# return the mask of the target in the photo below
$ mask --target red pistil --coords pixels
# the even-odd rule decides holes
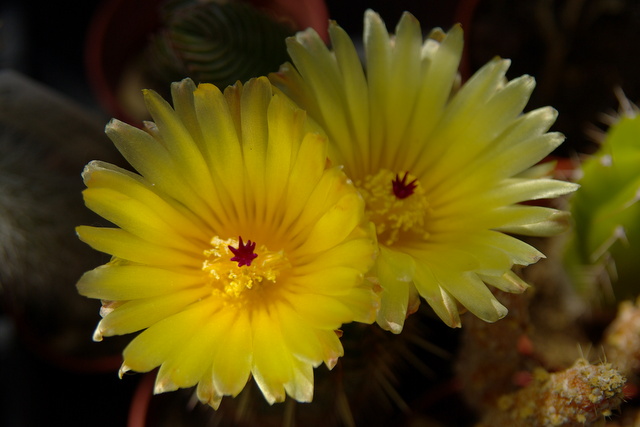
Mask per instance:
[[[417,179],[412,180],[412,181],[407,183],[408,176],[408,172],[405,172],[403,177],[401,180],[398,173],[395,178],[392,182],[392,187],[394,195],[399,199],[404,199],[412,195],[417,187]]]
[[[238,262],[238,266],[241,267],[245,265],[250,266],[252,261],[259,255],[254,253],[256,243],[249,240],[247,241],[246,246],[243,242],[242,237],[239,237],[239,247],[235,248],[230,245],[228,247],[231,252],[235,255],[231,260]]]

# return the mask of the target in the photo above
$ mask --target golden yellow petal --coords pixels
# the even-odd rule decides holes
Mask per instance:
[[[206,371],[212,368],[217,371],[222,369],[212,361],[212,355],[219,352],[232,352],[236,358],[242,358],[247,356],[233,352],[236,349],[222,347],[224,335],[230,332],[231,322],[225,322],[225,318],[205,305],[198,308],[210,314],[196,327],[193,333],[181,346],[176,348],[166,359],[161,366],[157,376],[156,384],[173,384],[181,388],[186,388],[196,385],[202,378]],[[242,388],[247,381],[249,372],[248,368],[243,379]],[[223,391],[216,388],[216,392],[220,394],[228,394]]]
[[[158,212],[136,199],[131,198],[115,190],[104,188],[89,188],[83,191],[83,197],[88,208],[121,228],[142,239],[159,245],[172,247],[189,252],[197,250],[197,246],[169,224],[167,224],[161,216],[162,212]]]
[[[138,331],[149,327],[160,321],[177,313],[196,301],[208,295],[208,289],[197,287],[178,290],[169,294],[153,297],[128,301],[118,306],[100,321],[95,332],[95,336],[99,341],[104,336],[122,335]]]
[[[305,292],[306,293],[297,293],[287,296],[288,301],[305,321],[313,327],[325,330],[333,330],[338,329],[341,325],[352,321],[354,317],[354,307],[349,306],[346,299],[351,297],[351,293],[342,295],[339,297],[333,297],[320,293],[313,294]],[[361,291],[364,296],[368,298],[369,309],[375,308],[370,301],[373,299]]]
[[[192,307],[179,312],[156,323],[137,336],[125,349],[123,353],[125,370],[132,370],[138,372],[147,372],[162,364],[176,348],[180,348],[187,340],[191,338],[202,322],[212,314],[206,308],[210,302],[206,300],[199,303],[194,303]]]
[[[206,155],[208,152],[208,147],[205,145],[204,140],[195,110],[195,102],[193,94],[197,88],[194,82],[190,78],[186,78],[179,82],[173,82],[171,85],[171,92],[175,113],[185,128],[188,132],[206,161]]]
[[[287,210],[282,222],[282,227],[287,230],[287,234],[293,238],[292,242],[292,246],[297,246],[307,239],[307,234],[311,225],[315,224],[320,217],[329,209],[336,204],[340,197],[353,191],[353,188],[347,183],[347,179],[340,167],[334,167],[324,171],[305,203],[298,208],[303,210],[297,215],[293,216],[291,208]],[[297,200],[295,205],[298,206]]]
[[[302,293],[306,292],[311,293],[321,293],[327,296],[340,298],[348,293],[352,291],[353,286],[362,280],[362,270],[357,270],[350,267],[341,266],[339,266],[317,270],[311,273],[304,275],[297,275],[290,278],[290,282],[289,289],[294,292]],[[317,271],[322,271],[322,274],[317,274]]]
[[[212,223],[211,221],[205,222],[181,205],[170,198],[164,198],[158,194],[156,189],[140,176],[104,162],[93,161],[86,166],[82,174],[85,184],[90,188],[101,188],[113,190],[128,198],[136,200],[145,205],[166,223],[183,235],[201,243],[207,243],[202,238],[203,233],[213,233],[212,227],[219,226],[219,220]]]
[[[236,396],[244,387],[249,377],[254,361],[254,348],[252,332],[254,320],[249,318],[249,312],[238,312],[228,308],[221,312],[219,322],[227,327],[221,329],[218,335],[216,354],[213,360],[213,382],[217,391],[222,394]]]
[[[211,212],[204,200],[194,191],[185,178],[165,147],[146,132],[116,120],[112,120],[106,127],[105,132],[130,164],[159,191],[163,192],[187,206],[200,217],[207,218]]]
[[[372,265],[374,261],[374,256],[376,248],[375,243],[372,238],[361,238],[346,241],[324,252],[312,254],[306,257],[301,257],[296,260],[295,274],[299,275],[314,274],[319,271],[323,271],[336,267],[347,265],[351,268],[359,272],[368,270]]]
[[[244,206],[244,183],[245,177],[241,167],[242,163],[242,154],[240,142],[232,113],[226,99],[217,87],[210,84],[200,84],[194,93],[194,102],[198,121],[203,137],[203,142],[207,150],[205,158],[209,165],[217,194],[211,196],[219,198],[217,202],[213,201],[210,203],[216,203],[217,209],[223,212],[227,223],[233,218],[243,220],[246,216],[246,210]]]
[[[268,109],[269,140],[265,154],[265,170],[269,172],[265,174],[265,187],[270,189],[270,194],[266,197],[265,218],[265,223],[271,223],[277,226],[281,224],[285,209],[283,209],[285,193],[288,183],[292,164],[297,156],[298,145],[304,136],[304,126],[306,119],[306,112],[295,107],[282,95],[274,95]]]
[[[201,254],[194,251],[190,253],[170,247],[157,245],[146,241],[124,230],[117,228],[80,226],[75,229],[80,239],[95,249],[132,262],[145,264],[158,267],[193,267],[198,265]]]
[[[253,342],[253,364],[252,373],[266,400],[271,404],[284,401],[285,397],[284,384],[290,382],[293,378],[291,355],[283,340],[280,325],[280,319],[276,318],[276,313],[271,313],[266,310],[262,309],[254,311],[251,323]]]
[[[310,231],[305,242],[298,248],[296,252],[301,255],[309,253],[318,253],[329,249],[335,246],[344,240],[354,229],[361,221],[360,213],[364,208],[364,202],[358,194],[352,193],[344,196],[330,209],[319,219]]]
[[[340,350],[335,348],[328,349],[324,349],[322,342],[314,337],[316,330],[306,323],[304,313],[300,313],[286,304],[279,304],[276,308],[278,312],[278,317],[282,320],[281,325],[283,338],[287,346],[295,357],[303,361],[310,366],[316,367],[323,361],[327,351],[336,353]]]
[[[317,186],[319,181],[323,178],[325,169],[327,142],[325,136],[314,134],[307,134],[303,140],[294,163],[290,171],[289,182],[286,192],[286,208],[282,221],[283,227],[279,229],[280,233],[286,232],[292,239],[306,239],[306,236],[299,236],[299,230],[308,228],[306,221],[300,221],[299,217],[302,212],[310,212],[306,204]],[[286,228],[293,224],[292,231]]]
[[[83,274],[77,285],[78,290],[82,295],[93,298],[112,301],[145,298],[161,295],[173,292],[189,287],[201,285],[204,279],[202,274],[199,270],[194,274],[190,274],[186,271],[179,272],[178,270],[136,265],[116,265],[106,264]]]
[[[196,194],[209,194],[213,192],[213,185],[207,164],[199,148],[177,114],[163,98],[155,92],[150,90],[143,90],[144,96],[147,107],[158,129],[161,139],[177,169],[181,171],[183,179],[189,187],[193,189]]]
[[[263,212],[266,204],[265,177],[265,159],[269,137],[267,110],[272,97],[271,85],[266,77],[249,80],[244,86],[241,98],[241,134],[243,159],[246,172],[246,183],[245,190],[248,212]]]

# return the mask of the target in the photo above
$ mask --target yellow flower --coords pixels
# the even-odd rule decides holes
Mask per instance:
[[[237,395],[252,375],[269,403],[285,400],[286,394],[301,402],[313,399],[313,369],[323,362],[331,369],[344,351],[335,330],[348,321],[374,322],[378,297],[363,276],[374,263],[375,233],[364,219],[364,202],[340,168],[327,166],[325,137],[288,98],[273,93],[268,79],[263,77],[219,91],[215,86],[185,80],[171,86],[175,110],[157,94],[147,90],[144,97],[155,123],[146,123],[146,132],[114,120],[105,131],[139,175],[96,160],[87,166],[82,176],[88,188],[83,192],[86,206],[117,226],[113,229],[81,226],[76,229],[81,239],[97,250],[113,255],[112,261],[84,274],[77,286],[81,294],[104,301],[94,339],[144,330],[125,349],[121,374],[128,371],[144,372],[160,366],[154,391],[158,393],[196,385],[199,399],[217,408],[223,395]]]
[[[383,328],[400,333],[406,316],[417,308],[420,294],[444,322],[452,327],[460,325],[458,302],[484,321],[496,321],[507,313],[485,284],[510,292],[521,292],[528,286],[511,271],[513,264],[528,265],[544,256],[537,250],[508,234],[547,236],[561,231],[567,224],[569,214],[552,209],[518,204],[523,201],[554,197],[574,191],[574,184],[541,178],[541,168],[528,170],[561,143],[564,136],[547,132],[557,115],[550,107],[521,114],[534,86],[534,79],[527,75],[507,82],[504,76],[510,61],[495,59],[486,65],[458,90],[457,77],[463,42],[462,28],[455,26],[446,34],[436,28],[423,43],[420,26],[413,16],[405,12],[397,26],[395,36],[390,36],[377,13],[365,12],[364,53],[367,62],[364,71],[351,38],[336,23],[330,23],[331,52],[312,29],[287,40],[294,65],[284,64],[279,72],[270,76],[275,85],[298,103],[324,128],[330,139],[330,160],[343,166],[364,197],[369,219],[375,223],[380,247],[376,265],[372,271],[383,288],[381,307],[377,321]]]

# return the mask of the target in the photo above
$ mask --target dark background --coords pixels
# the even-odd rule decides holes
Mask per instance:
[[[99,361],[93,364],[55,354],[39,336],[39,322],[35,328],[22,318],[16,320],[10,308],[6,308],[7,301],[3,301],[5,309],[0,312],[0,426],[19,427],[54,425],[75,426],[126,426],[130,402],[141,376],[128,376],[119,380],[112,359],[103,366]],[[0,70],[13,69],[76,103],[86,112],[105,125],[112,114],[101,105],[87,78],[85,51],[89,26],[102,3],[95,0],[76,1],[2,0],[0,4]],[[404,1],[327,1],[331,17],[357,36],[361,34],[363,11],[369,7],[381,13],[389,23],[395,23],[404,9],[410,10],[428,25],[451,26],[454,2]],[[106,343],[91,343],[91,332],[87,331],[86,338],[90,351],[100,353],[95,349]],[[87,300],[85,304],[95,310],[94,326],[98,321],[99,302]],[[80,184],[80,168],[75,173]],[[38,117],[29,117],[24,120],[38,120]]]
[[[633,2],[606,2],[591,0],[585,4],[606,3],[618,7],[593,16],[586,14],[575,20],[560,11],[571,1],[559,1],[556,18],[546,21],[527,10],[508,5],[534,2],[508,2],[489,0],[478,6],[478,24],[466,34],[472,37],[473,52],[468,55],[463,72],[472,71],[496,54],[514,59],[510,77],[526,73],[537,76],[541,94],[533,97],[532,106],[551,104],[560,110],[559,129],[568,136],[566,148],[559,154],[567,155],[594,150],[592,130],[604,128],[599,113],[612,112],[618,107],[612,88],[620,85],[633,101],[638,97],[640,8]],[[141,376],[118,379],[112,363],[106,367],[84,365],[75,359],[65,360],[50,352],[35,333],[14,317],[11,307],[0,310],[0,426],[14,427],[58,424],[68,426],[126,426],[130,401]],[[66,97],[99,122],[105,124],[112,114],[100,104],[87,78],[85,63],[86,36],[94,15],[101,3],[95,0],[77,1],[1,0],[0,5],[0,69],[14,69]],[[447,0],[406,0],[350,1],[328,0],[329,15],[355,36],[361,35],[363,10],[371,8],[381,13],[391,30],[403,10],[408,10],[418,17],[425,29],[439,25],[446,30],[453,24],[459,3],[476,3]],[[86,301],[95,311],[95,324],[99,319],[97,301]],[[562,46],[559,52],[550,46]],[[90,343],[90,331],[85,338]],[[24,118],[37,121],[38,117]]]

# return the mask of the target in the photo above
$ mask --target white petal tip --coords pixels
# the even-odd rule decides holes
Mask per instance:
[[[388,326],[390,331],[395,334],[398,334],[402,332],[403,326],[403,325],[398,323],[392,322],[388,322]]]
[[[163,378],[161,379],[157,379],[155,384],[153,393],[155,394],[159,394],[163,393],[177,390],[179,387],[172,382],[168,379],[167,378]]]
[[[507,315],[508,311],[508,309],[503,305],[495,299],[491,301],[493,306],[496,311],[497,318],[495,321],[499,320],[503,318]]]
[[[338,357],[334,357],[327,359],[325,362],[325,364],[329,370],[331,370],[336,366],[338,359]]]
[[[121,380],[122,379],[124,375],[131,371],[130,367],[124,364],[122,364],[118,372],[118,376]]]

